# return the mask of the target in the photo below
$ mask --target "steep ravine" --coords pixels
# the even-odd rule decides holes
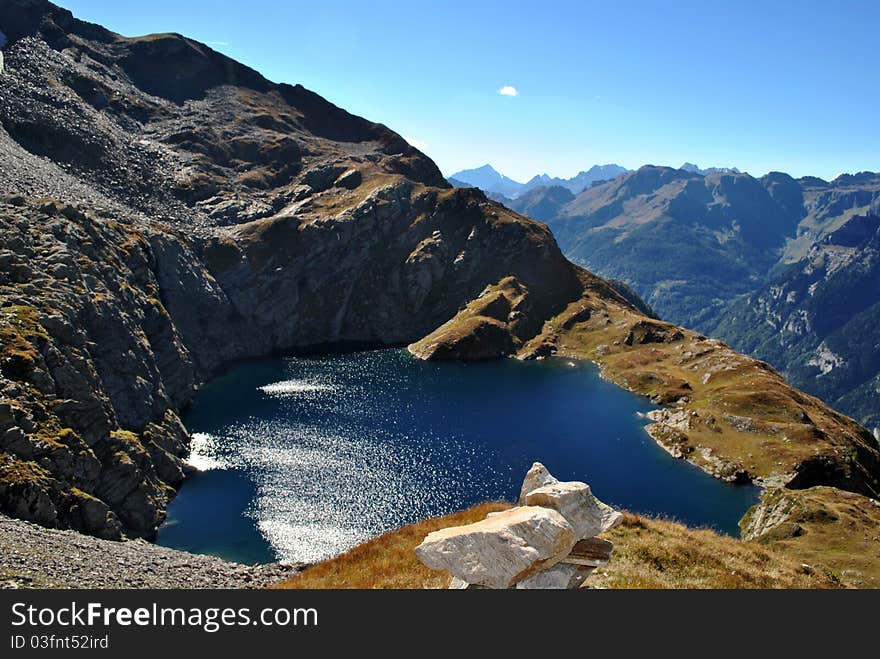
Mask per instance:
[[[772,369],[705,338],[646,318],[604,281],[566,261],[547,227],[492,202],[477,190],[449,189],[433,162],[385,127],[351,115],[300,86],[278,85],[203,45],[175,34],[127,38],[88,24],[43,0],[13,0],[0,7],[0,28],[9,38],[0,85],[0,322],[0,511],[50,527],[71,528],[105,538],[153,537],[183,476],[188,437],[177,415],[196,387],[230,361],[333,344],[406,345],[420,357],[480,359],[512,355],[535,358],[556,351],[598,360],[614,381],[697,416],[686,425],[665,417],[655,435],[711,471],[804,487],[824,483],[876,496],[880,456],[868,431],[787,385]]]

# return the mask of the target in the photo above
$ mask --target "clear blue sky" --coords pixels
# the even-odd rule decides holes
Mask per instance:
[[[350,111],[389,125],[431,156],[446,174],[487,163],[521,181],[536,173],[569,176],[596,163],[615,162],[631,168],[647,163],[677,166],[688,160],[700,165],[736,166],[758,175],[774,169],[829,178],[843,171],[880,170],[880,4],[877,0],[824,2],[678,0],[661,2],[472,0],[335,2],[258,0],[114,0],[59,0],[81,18],[97,22],[125,35],[173,31],[201,40],[278,81],[302,84]],[[517,89],[516,97],[498,93],[505,85]]]

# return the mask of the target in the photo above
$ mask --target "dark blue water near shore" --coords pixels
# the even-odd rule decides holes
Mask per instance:
[[[251,563],[281,559],[312,561],[338,553],[365,539],[401,525],[494,498],[515,499],[523,475],[533,461],[542,461],[559,478],[587,481],[600,499],[625,509],[675,518],[695,526],[709,526],[736,535],[738,519],[757,498],[757,488],[724,484],[683,461],[674,460],[650,439],[638,414],[653,409],[648,402],[602,380],[592,364],[561,359],[523,363],[511,360],[474,364],[421,362],[396,349],[303,358],[273,359],[242,364],[200,390],[184,420],[194,436],[193,462],[204,469],[189,479],[169,509],[169,519],[159,532],[159,544]]]

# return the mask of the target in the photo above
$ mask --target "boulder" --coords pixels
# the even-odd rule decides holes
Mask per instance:
[[[579,586],[583,581],[583,577],[581,577],[579,567],[571,564],[559,563],[547,569],[537,573],[520,581],[516,585],[516,589],[567,589]]]
[[[532,491],[543,486],[558,482],[556,478],[552,476],[545,466],[541,463],[535,462],[526,474],[521,489],[519,503],[524,504],[526,495]]]
[[[471,585],[457,577],[453,577],[448,588],[451,590],[464,589],[468,589]]]
[[[541,506],[556,510],[570,523],[579,539],[590,538],[611,528],[621,521],[622,515],[593,496],[588,485],[579,481],[562,482],[556,481],[531,490],[522,499],[527,506]]]
[[[577,539],[571,525],[554,509],[522,505],[473,524],[444,529],[430,533],[415,551],[422,562],[430,568],[446,570],[463,582],[494,588],[508,588],[539,571],[555,565],[569,554]]]
[[[355,169],[350,169],[340,174],[333,185],[351,190],[357,188],[362,183],[362,176],[361,172]]]
[[[477,584],[470,584],[457,577],[453,577],[448,588],[448,589],[452,590],[481,589],[488,589],[488,587]]]

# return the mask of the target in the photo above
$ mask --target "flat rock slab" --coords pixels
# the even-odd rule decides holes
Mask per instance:
[[[575,546],[570,553],[561,563],[594,568],[606,564],[610,559],[614,545],[609,541],[598,538],[590,538],[588,539],[580,540]]]
[[[531,506],[523,506],[508,510],[473,524],[444,529],[430,533],[416,549],[417,556],[429,568],[447,570],[461,581],[493,588],[507,588],[543,569],[553,566],[568,555],[577,540],[572,526],[554,509]]]

